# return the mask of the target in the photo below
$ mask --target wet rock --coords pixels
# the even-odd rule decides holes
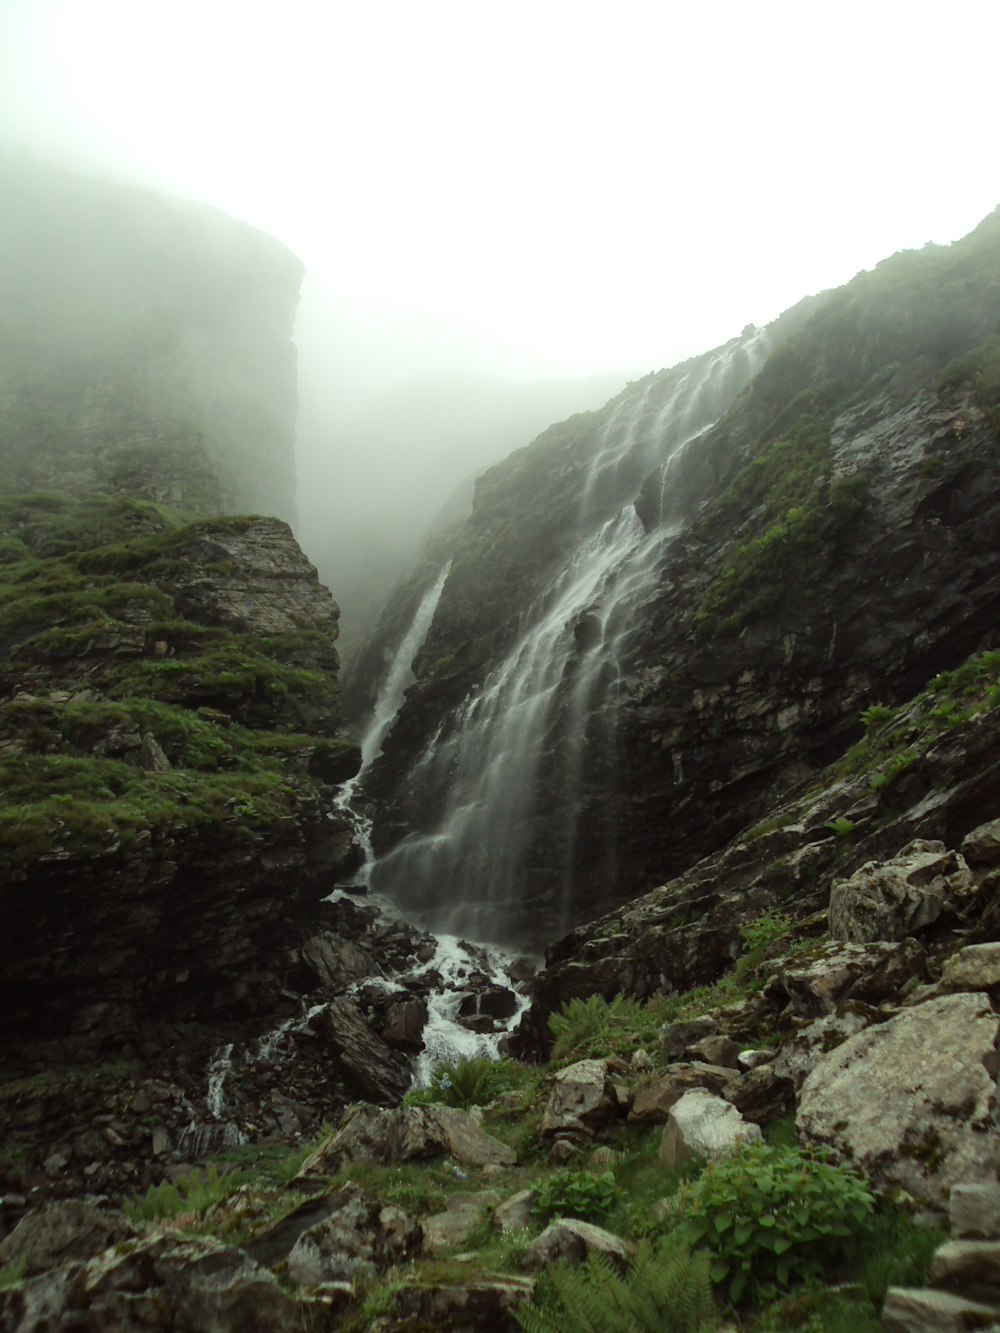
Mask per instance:
[[[947,910],[954,910],[961,900],[972,895],[975,885],[967,864],[958,853],[946,849],[941,841],[913,840],[896,857],[884,862],[868,862],[847,879],[834,881],[831,889],[829,913],[829,928],[832,939],[864,943],[882,940],[901,940],[930,926]]]
[[[915,940],[907,939],[899,943],[832,943],[818,946],[810,960],[802,965],[781,970],[770,985],[783,987],[796,1013],[807,1018],[832,1013],[846,1000],[856,1000],[872,1003],[894,996],[909,979],[927,976],[923,948]]]
[[[856,1166],[880,1188],[900,1186],[927,1206],[944,1211],[951,1188],[958,1183],[994,1183],[1000,1158],[993,1120],[995,1049],[1000,1023],[985,994],[959,994],[930,1000],[850,1038],[821,1059],[804,1082],[795,1124],[800,1137],[830,1147],[838,1159]]]
[[[410,1085],[411,1073],[408,1062],[384,1042],[373,1029],[355,1001],[345,996],[332,1001],[321,1016],[321,1025],[340,1068],[360,1093],[376,1103],[398,1103]]]
[[[523,1258],[523,1267],[529,1271],[541,1270],[556,1262],[563,1262],[571,1266],[579,1266],[593,1254],[604,1255],[620,1273],[625,1273],[632,1259],[635,1249],[630,1243],[600,1227],[574,1218],[560,1218],[550,1224],[528,1247]]]
[[[418,1052],[423,1046],[422,1034],[427,1020],[428,1008],[426,1000],[411,997],[392,1001],[386,1007],[381,1024],[381,1034],[386,1043],[392,1046]]]
[[[738,1084],[739,1076],[735,1070],[692,1062],[683,1062],[671,1066],[667,1071],[635,1091],[627,1122],[632,1125],[651,1125],[665,1122],[673,1105],[690,1089],[700,1089],[726,1096]]]
[[[483,1015],[502,1020],[513,1016],[517,1012],[518,999],[515,993],[508,988],[499,986],[491,986],[473,993],[465,997],[459,1006],[459,1015],[464,1018]]]
[[[336,995],[355,983],[380,974],[381,970],[371,955],[351,940],[342,938],[331,932],[323,932],[311,937],[302,948],[303,960],[315,975],[321,986]]]
[[[664,1129],[659,1152],[659,1163],[668,1170],[674,1169],[694,1156],[712,1160],[721,1160],[731,1155],[742,1145],[763,1142],[763,1137],[759,1126],[744,1121],[739,1111],[727,1101],[703,1090],[693,1090],[685,1093],[671,1109]]]
[[[478,1119],[469,1112],[442,1106],[400,1106],[390,1110],[361,1104],[349,1113],[342,1128],[304,1163],[297,1179],[305,1181],[333,1174],[348,1162],[367,1161],[389,1165],[450,1155],[459,1163],[478,1166],[494,1165],[509,1166],[517,1161],[514,1150],[484,1132]]]
[[[542,1120],[541,1133],[543,1138],[553,1138],[561,1134],[590,1134],[598,1127],[615,1119],[618,1114],[618,1103],[613,1084],[609,1076],[608,1061],[588,1059],[579,1061],[556,1072],[553,1076],[552,1087]]]

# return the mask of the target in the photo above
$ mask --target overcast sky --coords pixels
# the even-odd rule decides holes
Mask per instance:
[[[328,355],[315,341],[324,329],[338,377],[398,378],[457,367],[528,376],[613,370],[641,373],[720,342],[751,321],[764,322],[803,295],[837,284],[896,249],[959,237],[1000,201],[996,140],[1000,4],[995,0],[815,4],[736,0],[680,4],[665,0],[503,0],[0,0],[0,123],[14,142],[83,153],[191,197],[207,200],[280,237],[308,263],[310,275],[302,326],[307,367]]]

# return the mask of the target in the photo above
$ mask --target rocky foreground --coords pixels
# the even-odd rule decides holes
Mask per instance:
[[[728,846],[669,885],[553,946],[515,1043],[526,1059],[452,1064],[423,1092],[402,1097],[427,1010],[417,978],[433,955],[434,941],[380,921],[365,905],[342,901],[336,929],[318,934],[300,954],[330,1014],[290,1034],[322,1097],[322,1068],[358,1101],[315,1136],[242,1126],[251,1140],[196,1170],[163,1153],[173,1185],[99,1190],[77,1181],[68,1200],[32,1205],[59,1191],[27,1185],[12,1207],[22,1216],[0,1245],[8,1288],[1,1298],[5,1328],[123,1328],[512,1329],[548,1307],[552,1260],[576,1264],[599,1252],[634,1285],[649,1266],[640,1241],[668,1239],[689,1215],[705,1161],[746,1161],[746,1179],[774,1178],[796,1142],[858,1173],[865,1200],[857,1233],[883,1264],[878,1279],[828,1239],[794,1237],[786,1276],[748,1299],[725,1282],[715,1289],[722,1317],[741,1328],[963,1329],[1000,1322],[997,1076],[1000,1069],[1000,830],[998,773],[1000,662],[989,652],[935,682],[911,704],[869,716],[865,741]],[[123,1105],[93,1132],[110,1145],[146,1108]],[[389,986],[363,984],[393,941],[396,971]],[[495,1000],[465,1006],[472,1027],[488,1025]],[[289,1091],[301,1077],[294,1058],[279,1074]],[[557,1308],[549,1327],[572,1327]]]

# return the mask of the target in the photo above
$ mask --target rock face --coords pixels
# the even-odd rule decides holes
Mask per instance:
[[[1000,600],[999,487],[994,411],[978,367],[998,320],[999,216],[950,248],[896,257],[768,330],[630,387],[604,410],[562,423],[482,477],[405,704],[368,786],[381,807],[375,830],[384,884],[421,909],[437,906],[436,886],[449,882],[448,917],[464,930],[538,941],[673,877],[773,807],[774,795],[840,753],[859,735],[858,714],[874,705],[895,705],[977,648]]]
[[[953,1185],[976,1182],[995,1183],[1000,1157],[993,1120],[996,1091],[996,1047],[1000,1025],[986,995],[972,993],[932,999],[850,1038],[818,1062],[801,1087],[796,1129],[809,1140],[831,1147],[839,1158],[858,1167],[870,1179],[885,1187],[896,1185],[934,1207],[944,1209]]]
[[[4,442],[0,488],[122,494],[201,512],[260,512],[294,518],[294,435],[297,406],[295,350],[290,340],[303,267],[279,242],[215,210],[29,163],[0,158],[0,191],[5,201],[0,237],[0,429]]]
[[[339,764],[342,777],[357,768],[357,750],[336,739],[336,605],[281,521],[226,518],[179,525],[138,502],[78,501],[66,496],[40,511],[11,500],[3,517],[38,577],[70,586],[85,581],[68,616],[55,609],[40,620],[34,602],[13,586],[0,636],[0,706],[9,772],[0,857],[6,926],[1,947],[3,1011],[0,1030],[15,1037],[121,1030],[141,1016],[183,1019],[262,1006],[268,990],[254,984],[301,935],[330,877],[353,853],[351,829],[333,807],[337,788],[324,776]],[[53,525],[62,527],[61,555],[45,554]],[[48,796],[54,781],[74,804],[69,813]]]

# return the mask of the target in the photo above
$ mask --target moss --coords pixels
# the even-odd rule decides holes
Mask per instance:
[[[43,857],[88,858],[128,849],[141,837],[223,824],[248,837],[294,813],[301,795],[316,790],[303,761],[317,744],[313,731],[330,732],[338,704],[335,679],[311,664],[336,656],[308,626],[284,640],[233,634],[218,626],[200,626],[178,613],[169,581],[180,554],[202,537],[242,531],[255,521],[247,516],[190,522],[175,510],[128,500],[86,500],[44,493],[0,498],[0,540],[16,541],[20,558],[0,566],[0,634],[11,685],[27,692],[0,706],[0,725],[7,740],[0,766],[5,795],[0,810],[0,865],[19,872]],[[172,766],[167,772],[147,772],[140,764],[139,741],[146,736],[158,742]]]

